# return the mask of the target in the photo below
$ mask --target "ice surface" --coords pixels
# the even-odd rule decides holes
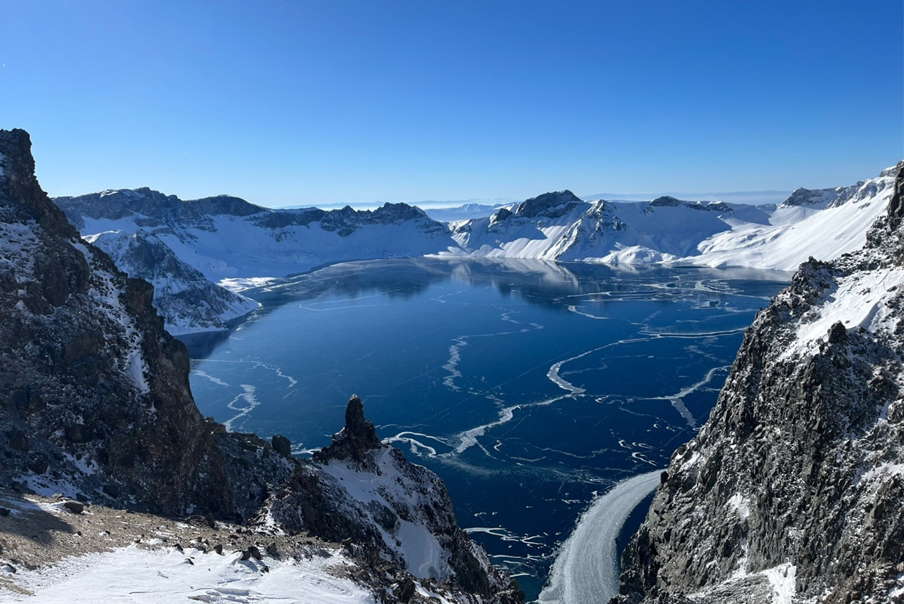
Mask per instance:
[[[624,523],[633,510],[659,484],[661,472],[656,471],[636,476],[618,483],[614,488],[596,500],[581,517],[570,537],[564,542],[553,565],[549,582],[541,593],[538,601],[542,604],[582,604],[590,602],[606,602],[617,594],[619,585],[618,553],[616,549],[616,540]]]

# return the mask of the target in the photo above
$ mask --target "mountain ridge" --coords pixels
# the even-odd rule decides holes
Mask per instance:
[[[900,163],[887,210],[868,233],[864,247],[828,263],[811,259],[800,266],[790,285],[756,319],[746,333],[741,349],[708,421],[695,438],[675,451],[644,523],[632,539],[622,558],[620,604],[683,602],[706,604],[737,602],[904,602],[904,511],[899,504],[904,496],[904,402],[904,321],[904,234],[901,230],[904,162]]]

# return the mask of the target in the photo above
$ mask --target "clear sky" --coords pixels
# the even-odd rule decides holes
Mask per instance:
[[[79,194],[110,188],[149,186],[187,199],[227,192],[269,206],[357,202],[521,198],[567,187],[577,193],[783,190],[850,184],[904,158],[904,11],[901,0],[667,1],[467,1],[181,1],[0,0],[0,128],[21,127],[31,131],[40,182],[53,195]]]

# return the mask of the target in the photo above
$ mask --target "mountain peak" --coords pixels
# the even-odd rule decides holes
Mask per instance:
[[[668,195],[664,195],[656,198],[650,201],[649,205],[655,207],[676,207],[689,204],[687,202]]]
[[[523,217],[531,218],[539,216],[543,216],[551,218],[557,218],[571,211],[578,204],[582,203],[582,200],[575,195],[569,190],[563,190],[555,192],[548,192],[526,200],[517,207],[515,213]]]
[[[65,216],[41,189],[35,176],[35,163],[31,151],[31,140],[27,131],[20,129],[0,130],[0,195],[6,195],[14,205],[6,211],[13,211],[21,218],[36,220],[43,228],[55,234],[70,238],[77,236],[77,232],[68,222]]]
[[[781,204],[781,207],[808,206],[824,206],[834,201],[838,196],[838,190],[834,188],[816,189],[808,189],[800,187],[794,190],[790,196]]]

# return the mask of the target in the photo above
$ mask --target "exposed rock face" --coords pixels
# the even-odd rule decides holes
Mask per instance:
[[[824,206],[832,202],[838,198],[840,189],[840,188],[813,189],[799,188],[793,191],[791,195],[781,204],[782,207],[805,206]]]
[[[549,218],[558,218],[570,212],[576,208],[578,204],[583,204],[582,200],[576,196],[569,190],[565,190],[556,192],[545,193],[536,197],[528,199],[521,203],[514,213],[526,218],[534,218],[539,216],[543,216]]]
[[[697,437],[675,453],[645,522],[624,553],[620,602],[771,602],[779,593],[812,602],[904,602],[904,583],[900,565],[904,559],[904,349],[904,234],[900,222],[904,170],[899,170],[887,218],[880,219],[869,233],[866,248],[830,263],[804,262],[789,287],[761,312],[748,332],[714,411]]]
[[[898,164],[898,175],[895,181],[893,195],[889,203],[888,214],[889,227],[893,230],[899,229],[904,218],[904,178],[901,176],[904,171],[904,160]]]
[[[151,304],[152,290],[144,281],[131,280],[117,270],[107,256],[84,243],[35,180],[29,137],[24,131],[16,130],[0,135],[0,305],[4,319],[0,324],[0,391],[6,399],[0,438],[12,454],[0,459],[0,474],[5,482],[20,478],[37,487],[101,496],[105,486],[131,494],[153,507],[173,513],[184,509],[194,500],[196,479],[202,467],[207,467],[211,437],[188,392],[188,358],[183,346],[168,336]],[[48,463],[30,467],[37,457]],[[23,444],[18,433],[29,435]]]
[[[62,209],[71,223],[82,230],[86,225],[85,219],[119,220],[130,216],[144,230],[150,233],[178,233],[187,229],[215,232],[217,227],[214,217],[248,218],[259,227],[274,230],[292,226],[307,226],[317,221],[324,230],[347,237],[363,226],[397,224],[413,220],[421,221],[426,232],[445,233],[445,227],[427,217],[422,210],[404,203],[387,203],[374,210],[355,210],[349,206],[336,210],[326,211],[315,208],[276,210],[255,205],[238,197],[222,196],[184,201],[173,195],[169,195],[144,187],[132,190],[111,190],[81,196],[56,198],[54,202]]]

